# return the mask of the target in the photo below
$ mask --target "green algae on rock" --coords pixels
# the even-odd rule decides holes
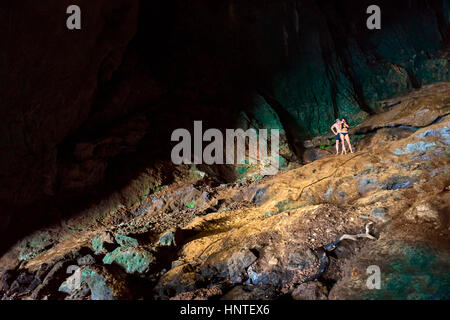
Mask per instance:
[[[112,252],[105,255],[103,259],[103,264],[110,264],[115,263],[122,267],[126,272],[131,274],[136,272],[141,273],[147,271],[152,263],[154,262],[155,258],[152,253],[143,248],[119,247]]]
[[[116,234],[115,237],[116,242],[122,247],[138,247],[139,245],[138,241],[136,239],[120,234]]]
[[[169,232],[167,232],[159,238],[158,243],[163,246],[176,246],[175,235],[175,233],[171,231]]]
[[[407,246],[404,251],[404,255],[394,258],[389,265],[389,270],[383,273],[381,279],[383,279],[380,290],[374,290],[364,297],[365,299],[390,300],[446,300],[450,299],[450,276],[448,272],[450,265],[448,260],[443,260],[441,255],[429,248],[417,246]]]
[[[19,253],[19,258],[18,256],[19,261],[26,261],[31,259],[35,257],[42,252],[47,248],[52,245],[53,241],[49,233],[47,232],[37,232],[26,240],[24,244]]]
[[[91,245],[96,254],[107,253],[106,247],[105,249],[104,247],[106,242],[111,244],[114,243],[114,239],[111,233],[109,232],[103,232],[103,233],[96,237],[91,241]]]

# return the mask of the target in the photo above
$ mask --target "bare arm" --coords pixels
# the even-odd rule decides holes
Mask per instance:
[[[337,132],[335,132],[335,129],[336,125],[335,123],[332,127],[331,125],[331,130],[335,136],[336,134],[337,136]]]

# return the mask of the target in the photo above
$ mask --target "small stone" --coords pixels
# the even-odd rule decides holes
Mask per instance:
[[[90,265],[95,263],[95,259],[89,254],[86,255],[77,259],[77,263],[79,266]]]
[[[175,235],[175,233],[171,231],[170,231],[168,232],[167,232],[159,238],[158,243],[163,246],[176,246]]]
[[[372,210],[371,215],[371,216],[377,220],[382,221],[384,221],[383,222],[388,220],[387,213],[385,208],[376,208]]]
[[[407,219],[412,221],[425,222],[432,223],[437,226],[440,226],[440,216],[438,210],[428,202],[421,202],[407,211],[405,214]]]

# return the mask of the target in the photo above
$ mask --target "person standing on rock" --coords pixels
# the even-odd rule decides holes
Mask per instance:
[[[340,154],[339,153],[339,144],[342,140],[343,148],[345,148],[345,146],[342,139],[341,138],[341,121],[340,119],[336,119],[336,123],[331,126],[331,130],[335,136],[336,142],[336,155]]]
[[[340,133],[342,144],[342,153],[345,154],[347,153],[345,145],[345,141],[346,141],[349,147],[351,153],[353,153],[352,145],[351,144],[348,132],[349,126],[346,120],[347,119],[342,119],[340,123]]]

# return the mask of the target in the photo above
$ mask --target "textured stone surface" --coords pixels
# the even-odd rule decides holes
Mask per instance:
[[[362,18],[369,1],[291,0],[253,2],[175,1],[79,1],[83,11],[83,30],[70,33],[65,27],[65,3],[53,0],[44,7],[36,3],[13,2],[0,8],[0,35],[4,41],[0,63],[0,148],[2,152],[0,159],[0,263],[5,268],[19,271],[2,285],[8,288],[7,298],[58,298],[51,290],[67,278],[65,267],[93,249],[99,261],[105,253],[106,265],[98,268],[89,278],[93,298],[109,299],[126,296],[110,286],[122,276],[145,280],[137,292],[149,297],[148,286],[162,279],[168,280],[167,291],[162,280],[159,295],[168,298],[187,289],[195,291],[209,281],[232,281],[239,283],[227,297],[270,298],[278,286],[289,286],[317,273],[319,259],[316,249],[347,232],[360,232],[367,221],[386,223],[383,237],[400,236],[399,248],[414,236],[433,244],[449,237],[446,200],[448,191],[449,87],[448,79],[448,2],[429,0],[382,0],[384,27],[379,31],[367,31]],[[206,127],[277,128],[281,130],[280,161],[283,171],[275,177],[262,177],[259,166],[174,166],[170,161],[170,133],[176,128],[189,128],[200,118]],[[312,137],[327,133],[335,117],[348,117],[358,154],[331,158],[330,136]],[[148,252],[141,247],[157,246],[158,236],[172,228],[179,228],[181,237],[176,249],[158,246],[159,252]],[[330,284],[340,279],[341,271],[352,272],[339,261],[332,264]],[[360,242],[341,249],[358,257]],[[190,266],[181,270],[177,262],[167,274],[165,269],[178,259]],[[390,220],[382,218],[379,208],[387,208]],[[26,269],[42,273],[34,281]],[[332,297],[345,298],[348,292],[338,293]],[[444,282],[431,280],[434,289]],[[386,252],[388,257],[398,258],[396,252]],[[302,159],[310,164],[292,163]],[[233,258],[241,250],[247,254]]]
[[[154,256],[148,251],[143,248],[119,247],[110,253],[106,254],[103,260],[103,264],[110,264],[115,263],[122,267],[127,273],[142,273],[148,270],[148,269],[155,260]]]

